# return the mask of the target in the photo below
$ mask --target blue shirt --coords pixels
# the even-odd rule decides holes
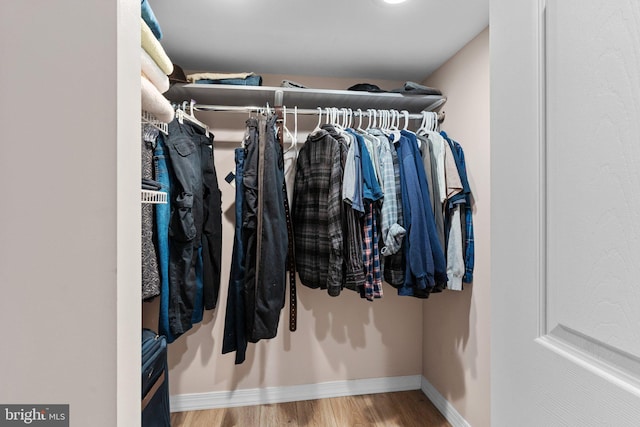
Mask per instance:
[[[373,164],[370,156],[365,144],[363,137],[351,129],[345,130],[355,136],[358,144],[361,160],[361,172],[364,185],[363,188],[363,198],[367,200],[374,201],[382,199],[383,193],[376,177]]]
[[[447,280],[445,254],[439,239],[430,197],[429,192],[429,185],[421,155],[418,147],[416,134],[402,130],[401,135],[409,139],[412,150],[416,168],[418,175],[422,196],[424,203],[424,207],[428,237],[428,241],[431,248],[434,266],[434,279],[436,284],[441,287],[445,287]]]
[[[416,166],[415,151],[412,146],[412,142],[406,136],[401,136],[396,145],[400,168],[404,226],[407,231],[404,242],[406,262],[404,283],[398,290],[398,295],[412,296],[416,294],[415,289],[425,290],[434,286],[434,268],[433,257],[428,236],[425,203],[422,192],[420,188],[421,184]]]

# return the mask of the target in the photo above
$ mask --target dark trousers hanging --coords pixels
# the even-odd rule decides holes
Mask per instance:
[[[235,153],[236,170],[235,175],[236,192],[235,197],[235,232],[231,265],[226,310],[222,351],[223,355],[236,350],[235,364],[240,364],[244,362],[247,348],[247,342],[245,332],[244,271],[244,264],[245,260],[242,233],[243,228],[242,224],[244,199],[243,176],[245,152],[244,148],[236,148]],[[249,138],[256,138],[257,128],[249,129]]]
[[[213,308],[217,299],[219,286],[221,239],[221,213],[220,194],[215,173],[211,148],[212,141],[200,127],[186,122],[182,124],[175,120],[169,124],[169,136],[165,141],[170,163],[170,179],[171,187],[170,198],[171,214],[169,222],[169,283],[168,316],[170,330],[176,338],[191,328],[192,324],[201,321],[203,308]]]
[[[285,306],[285,294],[286,260],[288,249],[288,240],[283,190],[284,180],[284,165],[281,146],[277,140],[275,129],[276,115],[265,119],[261,119],[258,125],[258,141],[249,141],[246,145],[246,154],[243,184],[245,192],[243,211],[243,242],[246,253],[244,289],[245,295],[245,311],[247,339],[251,342],[275,337],[281,309]],[[254,119],[250,119],[250,128],[255,126]]]
[[[220,286],[221,257],[222,247],[222,225],[221,192],[219,188],[214,164],[213,141],[212,135],[208,138],[204,135],[200,137],[204,142],[200,145],[201,153],[201,164],[203,180],[203,227],[202,234],[203,290],[204,308],[208,310],[216,308]]]

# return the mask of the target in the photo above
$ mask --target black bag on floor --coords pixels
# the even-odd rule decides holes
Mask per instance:
[[[142,427],[170,427],[170,415],[167,358],[167,346],[166,337],[158,335],[154,332],[148,329],[143,329],[142,334]]]

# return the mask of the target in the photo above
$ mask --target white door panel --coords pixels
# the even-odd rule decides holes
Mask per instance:
[[[491,5],[492,111],[492,424],[499,426],[574,426],[640,426],[640,2],[633,0],[494,0]]]
[[[608,345],[634,355],[640,355],[640,4],[636,1],[552,0],[547,2],[547,227],[547,289],[548,293],[547,328],[551,332],[558,326],[583,334],[596,346]]]

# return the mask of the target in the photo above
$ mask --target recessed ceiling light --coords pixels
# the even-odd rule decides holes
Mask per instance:
[[[399,4],[404,2],[407,0],[384,0],[385,3],[392,4]]]

